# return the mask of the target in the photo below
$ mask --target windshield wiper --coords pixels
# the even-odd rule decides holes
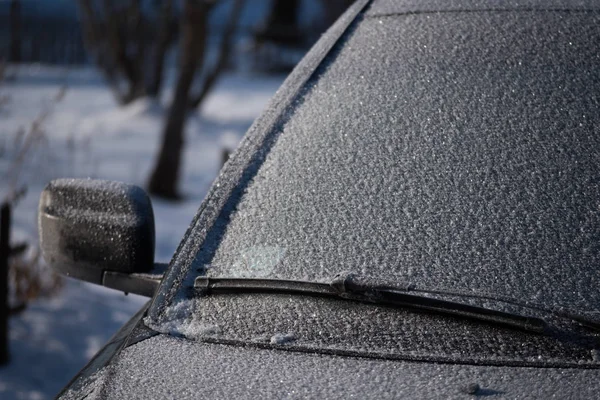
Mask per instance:
[[[250,278],[217,278],[202,276],[196,278],[194,286],[201,296],[213,293],[277,293],[332,297],[379,304],[402,308],[406,308],[486,322],[539,334],[544,333],[549,325],[541,318],[494,310],[463,303],[433,298],[421,295],[407,294],[406,292],[411,290],[410,286],[398,286],[388,285],[375,281],[362,279],[351,273],[338,274],[330,283],[289,280]]]

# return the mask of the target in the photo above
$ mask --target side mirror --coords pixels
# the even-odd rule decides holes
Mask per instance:
[[[43,258],[56,271],[67,276],[125,291],[148,296],[152,296],[166,268],[164,265],[154,265],[154,253],[155,235],[153,210],[149,197],[141,188],[123,183],[88,179],[58,179],[49,183],[41,194],[38,217],[40,240]]]

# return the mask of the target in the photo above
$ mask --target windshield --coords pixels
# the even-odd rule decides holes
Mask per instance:
[[[323,281],[344,270],[393,281],[409,282],[425,287],[490,293],[585,311],[596,311],[600,305],[600,160],[600,58],[597,46],[600,41],[600,20],[597,13],[533,12],[483,12],[368,16],[349,33],[344,45],[334,50],[307,85],[301,101],[293,107],[274,144],[227,219],[218,225],[218,239],[198,253],[195,269],[213,276],[278,278]]]

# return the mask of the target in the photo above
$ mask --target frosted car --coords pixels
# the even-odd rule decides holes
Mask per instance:
[[[600,5],[590,1],[377,1],[355,3],[292,72],[214,183],[169,265],[153,264],[154,232],[151,202],[141,189],[121,183],[86,180],[58,180],[49,184],[40,201],[40,229],[44,258],[54,268],[69,276],[152,298],[151,302],[112,339],[59,395],[69,398],[464,398],[472,395],[513,398],[598,398],[600,387],[600,73]]]

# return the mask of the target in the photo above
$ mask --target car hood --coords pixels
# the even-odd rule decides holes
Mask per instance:
[[[142,399],[157,398],[338,398],[342,393],[344,397],[397,398],[463,398],[468,394],[513,398],[591,398],[598,394],[598,369],[577,369],[502,367],[428,363],[339,356],[196,342],[164,335],[158,335],[126,348],[111,364],[92,376],[87,385],[75,392],[67,392],[62,398],[110,399],[115,398]]]

